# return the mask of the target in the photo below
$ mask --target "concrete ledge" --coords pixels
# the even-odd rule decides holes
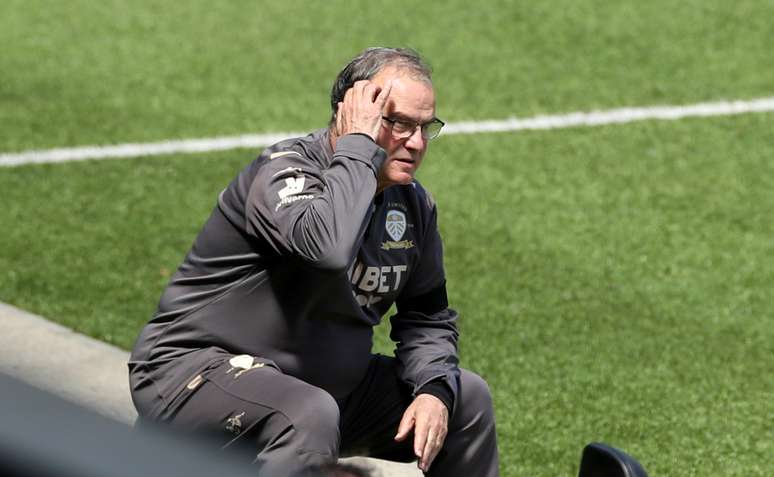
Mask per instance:
[[[137,417],[129,394],[126,362],[129,356],[128,352],[75,332],[41,317],[0,302],[0,322],[3,328],[0,334],[0,371],[71,402],[85,407],[116,421],[131,425]],[[422,475],[414,464],[402,464],[358,457],[344,460],[373,469],[375,476],[388,477],[416,477]]]
[[[0,335],[0,371],[72,402],[89,408],[105,416],[127,424],[132,424],[137,416],[129,394],[126,363],[128,358],[127,352],[85,336],[35,315],[0,302],[0,321],[3,325],[3,331]]]

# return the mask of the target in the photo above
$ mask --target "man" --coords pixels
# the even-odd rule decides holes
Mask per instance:
[[[410,49],[370,48],[351,61],[339,74],[330,96],[333,115],[328,128],[269,147],[222,191],[215,209],[162,296],[157,312],[140,334],[129,362],[132,397],[141,417],[168,423],[180,430],[208,434],[224,447],[245,449],[266,476],[291,475],[306,466],[326,464],[341,455],[366,455],[400,461],[416,460],[427,476],[497,476],[498,464],[493,413],[489,389],[479,376],[458,368],[456,314],[447,303],[440,237],[433,198],[413,179],[430,141],[444,124],[435,117],[435,99],[428,66]],[[395,302],[398,312],[391,319],[395,358],[371,354],[372,329]]]

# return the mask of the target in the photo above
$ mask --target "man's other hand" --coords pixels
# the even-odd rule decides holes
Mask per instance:
[[[354,83],[353,87],[346,92],[342,102],[339,102],[336,117],[336,129],[339,136],[352,133],[360,133],[367,134],[376,142],[381,126],[383,108],[391,91],[392,84],[390,83],[382,87],[368,80],[362,80]]]
[[[414,431],[414,452],[418,459],[418,466],[423,472],[427,471],[443,445],[448,429],[448,409],[441,400],[431,394],[419,394],[404,413],[395,437],[395,441],[402,441],[407,438],[413,427]]]

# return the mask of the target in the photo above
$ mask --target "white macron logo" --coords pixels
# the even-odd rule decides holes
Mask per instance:
[[[385,228],[388,234],[395,241],[399,241],[405,232],[406,228],[406,217],[403,212],[396,210],[391,210],[387,212]]]
[[[275,205],[275,212],[283,206],[292,204],[299,201],[313,199],[315,195],[309,194],[301,194],[304,188],[305,180],[304,176],[298,177],[285,178],[286,186],[277,192],[281,200]]]
[[[278,192],[280,199],[284,199],[289,196],[297,194],[303,191],[305,180],[303,176],[295,178],[289,178],[285,179],[286,186]]]

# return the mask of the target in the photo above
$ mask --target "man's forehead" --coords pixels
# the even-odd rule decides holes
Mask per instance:
[[[415,98],[391,94],[386,105],[386,112],[394,119],[423,122],[430,120],[435,116],[435,106],[434,101],[422,100],[418,100]]]
[[[389,113],[400,118],[410,120],[426,120],[432,118],[435,112],[435,98],[432,86],[428,81],[416,77],[413,72],[390,67],[381,71],[372,78],[373,82],[383,87],[391,82],[392,86],[386,108]]]

